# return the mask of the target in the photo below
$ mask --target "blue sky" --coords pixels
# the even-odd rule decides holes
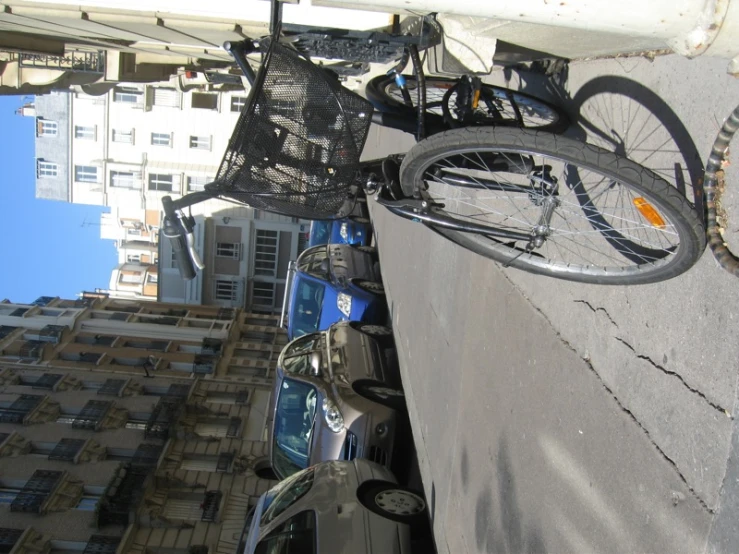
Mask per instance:
[[[16,115],[14,111],[24,103],[24,96],[0,96],[0,222],[0,259],[2,263],[0,273],[0,299],[7,298],[14,302],[28,303],[43,295],[74,299],[80,291],[108,288],[111,272],[118,261],[113,241],[100,239],[100,216],[107,208],[35,199],[34,118]]]

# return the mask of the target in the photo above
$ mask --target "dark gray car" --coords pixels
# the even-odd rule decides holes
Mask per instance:
[[[397,411],[405,408],[404,398],[397,371],[397,362],[390,329],[380,326],[350,322],[341,322],[331,326],[327,331],[310,334],[294,340],[285,347],[278,360],[273,406],[273,418],[270,430],[270,455],[274,472],[282,479],[320,461],[368,458],[384,466],[390,466],[396,429]]]

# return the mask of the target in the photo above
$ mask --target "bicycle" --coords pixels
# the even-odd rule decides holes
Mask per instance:
[[[448,120],[438,129],[432,113],[426,139],[425,79],[416,48],[408,48],[418,85],[415,125],[420,142],[405,155],[362,163],[358,162],[371,121],[407,131],[408,115],[375,111],[369,101],[339,85],[336,79],[279,41],[279,5],[273,0],[272,35],[257,42],[263,59],[256,75],[245,59],[256,45],[252,42],[226,45],[252,86],[248,100],[235,127],[215,181],[199,191],[175,200],[163,197],[164,219],[163,234],[171,239],[183,278],[192,278],[203,266],[192,246],[193,219],[181,210],[206,199],[221,196],[259,209],[306,219],[330,219],[347,217],[362,190],[374,195],[377,202],[401,217],[421,223],[462,246],[513,268],[580,282],[618,285],[652,283],[679,275],[695,264],[706,243],[701,220],[691,205],[653,172],[603,149],[551,134],[512,127],[471,126],[448,130]]]

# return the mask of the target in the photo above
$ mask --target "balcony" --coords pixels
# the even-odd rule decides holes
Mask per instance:
[[[42,296],[38,298],[32,303],[32,304],[36,306],[46,306],[52,301],[56,298],[54,297],[46,296]]]
[[[203,375],[207,374],[211,374],[215,371],[217,357],[211,356],[196,355],[193,362],[193,373]]]
[[[219,511],[220,503],[223,494],[219,489],[205,492],[205,497],[202,506],[202,512],[201,521],[206,522],[215,522]]]
[[[18,328],[16,327],[10,326],[6,326],[2,325],[4,326],[0,326],[0,340],[8,336],[14,331]]]
[[[163,397],[156,405],[146,425],[145,432],[145,438],[152,438],[165,439],[169,438],[170,430],[176,422],[181,412],[183,402],[181,398]]]
[[[217,311],[216,318],[218,320],[234,320],[236,317],[236,310],[233,308],[222,308]]]
[[[131,464],[133,467],[150,469],[156,467],[160,456],[162,452],[163,446],[154,444],[141,443],[138,447],[132,459]]]
[[[63,56],[43,55],[21,53],[19,56],[19,63],[20,67],[28,67],[59,70],[64,71],[85,73],[102,74],[105,70],[105,51],[94,52],[76,51],[72,51]]]
[[[0,528],[0,553],[5,554],[11,552],[16,543],[23,533],[23,529],[4,528]]]
[[[41,341],[36,341],[32,340],[30,341],[25,341],[21,346],[19,350],[18,356],[22,361],[29,362],[40,361],[43,355],[44,348],[46,343]]]
[[[62,437],[48,456],[48,460],[59,461],[66,461],[73,462],[75,458],[86,442],[86,439],[79,439],[63,438]]]
[[[219,339],[208,338],[204,338],[201,345],[201,354],[206,355],[215,356],[220,355],[222,349],[223,341]]]
[[[46,373],[38,378],[33,384],[32,387],[34,389],[39,389],[53,391],[59,381],[63,378],[63,374]]]
[[[59,471],[40,470],[36,470],[32,476],[13,500],[10,507],[10,512],[40,513],[42,506],[48,497],[53,491],[58,481],[62,478],[63,472]]]
[[[130,464],[126,464],[119,470],[118,474],[109,487],[103,500],[100,504],[100,509],[98,513],[98,527],[103,527],[107,525],[116,525],[127,526],[132,518],[131,513],[137,506],[149,472],[149,468],[135,467]]]
[[[89,540],[82,554],[115,554],[121,541],[121,537],[104,535],[92,535]]]
[[[113,403],[109,401],[89,400],[79,414],[75,418],[71,427],[78,429],[97,430],[100,424],[111,407]]]
[[[58,344],[62,337],[64,332],[67,328],[66,326],[58,325],[45,325],[38,334],[38,340],[41,342],[45,342],[54,344]]]
[[[0,408],[0,422],[7,423],[20,423],[22,424],[26,416],[35,410],[38,405],[42,402],[44,396],[38,395],[20,395],[8,408]]]

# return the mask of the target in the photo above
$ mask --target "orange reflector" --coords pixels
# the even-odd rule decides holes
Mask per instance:
[[[474,93],[472,103],[472,107],[473,109],[477,109],[479,102],[481,91],[477,89]]]
[[[659,213],[649,202],[642,197],[634,198],[633,203],[645,219],[653,226],[659,229],[663,229],[667,226]]]

